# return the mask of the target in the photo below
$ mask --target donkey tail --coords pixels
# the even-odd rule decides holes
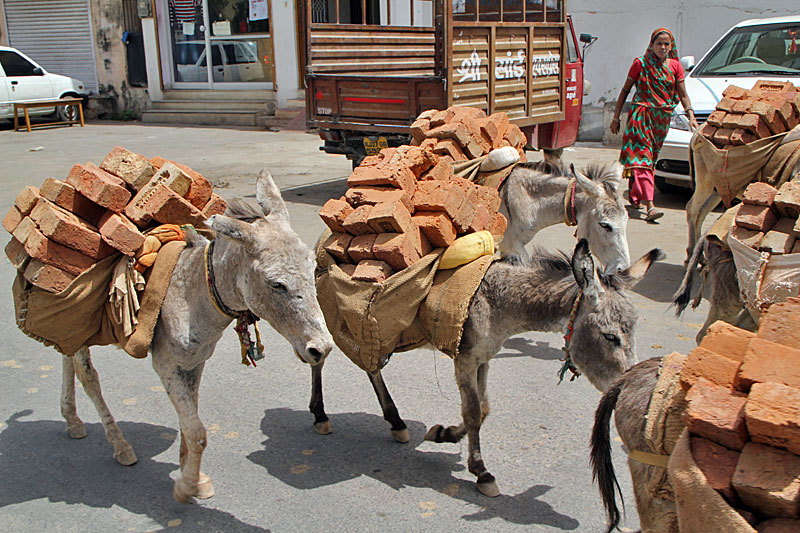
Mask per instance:
[[[598,484],[599,489],[607,515],[608,533],[617,528],[621,517],[620,512],[616,504],[616,497],[615,490],[620,496],[622,502],[622,493],[615,474],[611,458],[610,427],[610,420],[622,388],[622,384],[617,382],[603,394],[595,414],[595,419],[591,439],[591,460],[593,472],[593,478]]]
[[[680,316],[685,310],[691,300],[692,288],[694,277],[698,271],[698,266],[703,259],[704,246],[706,241],[705,233],[696,243],[693,253],[686,266],[686,270],[680,286],[673,297],[671,305],[676,308],[676,316]],[[692,307],[696,307],[695,303]]]

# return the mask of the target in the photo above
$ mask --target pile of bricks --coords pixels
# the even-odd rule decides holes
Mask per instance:
[[[683,418],[690,433],[693,458],[712,486],[759,531],[767,531],[766,526],[785,526],[773,531],[800,531],[800,298],[790,298],[784,302],[772,304],[761,316],[757,334],[749,332],[720,321],[712,325],[702,343],[689,354],[680,376],[688,405]]]
[[[13,206],[3,219],[3,226],[13,237],[4,249],[12,263],[31,284],[51,292],[61,292],[71,281],[98,261],[118,252],[133,257],[144,243],[147,229],[162,224],[199,224],[212,215],[224,213],[226,206],[225,200],[213,193],[210,181],[189,167],[158,157],[150,159],[118,146],[109,153],[99,167],[91,163],[76,164],[65,179],[47,178],[40,188],[26,186],[18,195]]]
[[[496,189],[474,183],[453,174],[453,162],[480,157],[496,147],[513,146],[522,153],[525,139],[518,127],[510,124],[505,113],[497,113],[487,117],[480,109],[452,107],[444,111],[430,110],[422,113],[412,127],[414,145],[383,149],[379,154],[365,158],[348,179],[348,190],[342,198],[328,200],[319,214],[333,234],[323,243],[323,248],[334,257],[343,270],[355,280],[379,282],[411,265],[435,248],[450,246],[458,236],[488,229],[500,241],[508,223],[499,210],[501,200]]]
[[[800,123],[800,91],[790,82],[767,80],[759,80],[750,91],[731,85],[723,93],[723,97],[699,132],[721,149],[731,146],[744,145],[754,141],[791,130]]]
[[[756,250],[779,254],[800,253],[800,203],[800,177],[796,177],[791,181],[786,182],[778,189],[766,183],[756,182],[749,185],[743,194],[743,204],[739,207],[731,234],[740,241]]]

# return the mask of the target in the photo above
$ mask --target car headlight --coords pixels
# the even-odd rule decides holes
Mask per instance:
[[[674,110],[671,116],[669,127],[675,129],[686,131],[690,131],[690,125],[688,119],[684,113],[680,113],[676,110]]]

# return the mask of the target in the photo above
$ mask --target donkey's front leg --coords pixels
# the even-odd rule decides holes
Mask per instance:
[[[121,464],[127,466],[137,463],[137,458],[132,448],[124,438],[102,396],[98,374],[92,364],[89,350],[85,345],[72,356],[72,361],[76,373],[83,386],[86,393],[94,404],[103,424],[107,440],[114,448],[114,458]]]
[[[315,418],[313,427],[316,432],[323,435],[331,433],[332,429],[329,419],[325,412],[324,407],[322,384],[322,371],[324,363],[324,359],[317,364],[311,366],[312,384],[312,391],[309,409]]]
[[[410,435],[405,423],[401,418],[385,384],[380,370],[373,373],[367,372],[369,378],[380,403],[382,408],[384,419],[391,424],[391,432],[396,441],[403,443],[407,443],[410,439]]]
[[[477,487],[480,492],[489,497],[495,497],[500,494],[494,477],[485,467],[480,450],[480,428],[483,417],[481,401],[479,371],[481,365],[465,354],[455,358],[455,374],[457,383],[461,396],[461,405],[462,417],[467,433],[469,444],[468,470],[477,476]]]
[[[71,438],[78,439],[86,437],[87,433],[83,422],[78,416],[76,411],[75,392],[75,368],[71,356],[62,355],[62,380],[61,411],[62,415],[66,421],[68,434]]]
[[[168,364],[161,361],[159,357],[153,357],[153,364],[178,415],[181,433],[181,476],[174,482],[173,495],[176,501],[186,503],[194,496],[198,496],[198,484],[201,480],[200,466],[203,452],[207,445],[206,429],[199,418],[196,399],[204,366],[204,362],[190,370],[186,370],[174,364]],[[210,484],[210,480],[204,475],[203,484]]]

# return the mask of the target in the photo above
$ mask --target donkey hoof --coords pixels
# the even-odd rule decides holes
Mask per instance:
[[[125,446],[120,447],[120,449],[115,451],[114,456],[115,460],[120,464],[124,466],[129,466],[134,464],[138,461],[135,453],[130,445],[126,443]]]
[[[409,442],[410,438],[410,434],[409,429],[405,428],[400,430],[391,430],[392,435],[396,441],[401,443],[405,443]]]
[[[77,439],[81,439],[87,437],[87,432],[85,427],[83,423],[73,425],[67,427],[67,432],[70,438]]]
[[[180,480],[175,481],[173,488],[173,496],[176,502],[184,504],[189,503],[192,499],[193,491],[187,488]]]
[[[488,497],[497,497],[500,493],[495,480],[494,476],[487,472],[485,472],[478,477],[477,484],[477,489],[484,495]]]
[[[322,435],[326,435],[332,433],[331,421],[327,420],[323,422],[314,423],[313,427],[316,433]]]
[[[425,435],[424,438],[425,441],[442,442],[441,437],[441,433],[442,435],[444,429],[441,424],[436,424],[429,429]]]
[[[200,472],[197,487],[197,491],[196,498],[201,499],[208,499],[214,496],[215,493],[210,477],[204,473]]]

